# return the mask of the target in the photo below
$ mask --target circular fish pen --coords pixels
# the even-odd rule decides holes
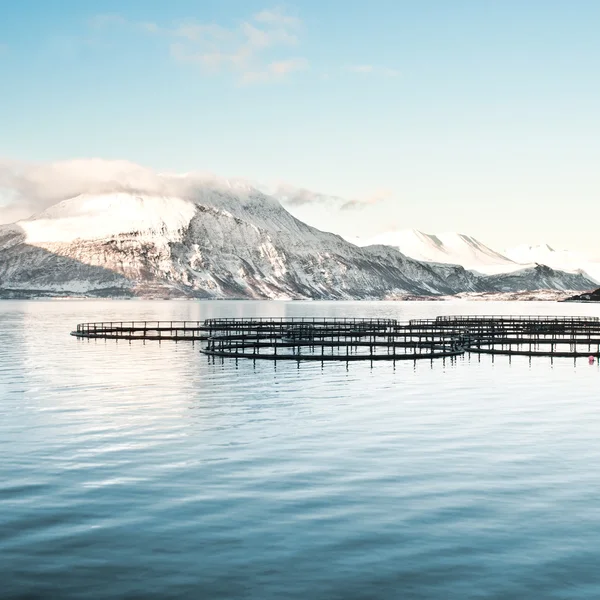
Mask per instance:
[[[596,317],[532,316],[480,316],[458,315],[438,317],[434,319],[417,319],[402,323],[395,319],[286,317],[280,318],[215,318],[202,321],[134,321],[82,323],[71,334],[76,337],[91,339],[182,341],[202,342],[201,352],[213,357],[303,361],[412,360],[454,357],[465,353],[579,358],[588,357],[600,358],[600,319]]]
[[[460,355],[464,352],[462,337],[451,332],[415,329],[400,326],[395,319],[286,318],[282,319],[210,319],[204,322],[208,333],[207,345],[200,351],[207,355],[216,357],[306,361],[409,360],[442,358]]]
[[[577,358],[584,357],[600,357],[600,319],[595,317],[534,316],[443,316],[430,321],[431,327],[453,331],[462,330],[468,340],[464,347],[466,352],[480,354],[492,354],[512,356],[536,356]]]
[[[71,332],[72,336],[79,338],[94,339],[134,340],[177,341],[200,341],[206,339],[207,335],[204,326],[204,321],[121,321],[117,322],[101,322],[81,323],[77,325],[75,330]]]

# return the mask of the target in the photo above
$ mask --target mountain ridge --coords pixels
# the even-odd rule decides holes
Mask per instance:
[[[449,232],[438,234],[430,234],[414,229],[408,229],[399,231],[384,233],[364,241],[360,245],[384,244],[397,248],[400,252],[417,260],[437,263],[458,264],[470,270],[475,270],[489,275],[516,270],[523,267],[504,255],[492,249],[470,235],[453,232]]]
[[[387,245],[355,246],[338,235],[321,231],[295,218],[275,199],[242,182],[209,178],[192,184],[183,179],[157,193],[123,191],[118,185],[113,192],[86,193],[58,202],[35,216],[10,225],[0,226],[0,288],[4,295],[26,292],[95,294],[114,289],[125,295],[156,295],[211,298],[383,299],[403,294],[426,295],[445,295],[463,292],[513,291],[542,288],[588,290],[594,284],[579,274],[568,274],[549,269],[526,269],[510,278],[476,274],[459,265],[425,263],[412,259]]]
[[[387,232],[369,239],[361,239],[356,242],[363,246],[373,243],[386,243],[396,248],[406,255],[415,259],[428,262],[451,264],[459,264],[467,269],[490,275],[502,275],[541,265],[548,266],[555,270],[573,274],[582,273],[594,282],[600,282],[600,261],[594,260],[581,253],[555,249],[548,244],[529,245],[525,244],[501,251],[496,250],[467,234],[451,232],[439,234],[430,234],[413,229]]]

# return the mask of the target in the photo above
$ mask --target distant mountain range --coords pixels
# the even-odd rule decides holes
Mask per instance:
[[[555,250],[547,244],[532,246],[525,245],[502,251],[497,251],[470,236],[457,233],[429,234],[416,230],[404,230],[402,231],[385,233],[370,239],[357,240],[358,245],[365,246],[373,244],[386,244],[394,247],[407,256],[422,261],[450,264],[458,264],[468,269],[487,274],[505,274],[540,265],[544,265],[556,270],[574,274],[580,273],[600,284],[600,261],[595,261],[581,253],[564,250]]]
[[[181,178],[165,178],[160,192],[114,185],[65,199],[33,217],[0,227],[0,297],[21,297],[66,295],[224,298],[379,299],[464,293],[515,292],[526,290],[590,290],[595,282],[580,272],[564,272],[542,264],[518,264],[512,258],[491,250],[467,235],[431,236],[417,232],[383,240],[362,248],[334,234],[321,231],[296,219],[274,198],[245,183],[208,177],[183,186]]]
[[[506,256],[510,258],[514,261],[522,264],[529,263],[535,263],[544,264],[556,269],[571,273],[582,272],[597,283],[600,283],[600,261],[582,253],[566,250],[555,250],[547,244],[532,246],[519,246],[505,251]]]
[[[361,245],[383,244],[395,247],[405,255],[420,261],[449,264],[458,264],[468,269],[488,274],[506,273],[519,270],[525,267],[500,253],[491,249],[471,236],[455,233],[429,234],[416,230],[405,230],[403,231],[386,233],[364,241]]]

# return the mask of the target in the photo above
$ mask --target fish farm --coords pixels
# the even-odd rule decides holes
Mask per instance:
[[[82,323],[70,334],[78,338],[93,339],[179,341],[199,342],[201,353],[214,357],[257,360],[330,361],[386,361],[432,359],[474,354],[540,357],[600,358],[600,319],[596,317],[532,316],[440,316],[434,319],[417,319],[403,322],[393,319],[294,317],[271,318],[217,318],[200,321],[145,321]]]

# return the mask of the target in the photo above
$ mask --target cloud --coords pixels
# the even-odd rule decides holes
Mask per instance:
[[[301,26],[301,22],[299,18],[285,14],[281,8],[276,8],[271,10],[264,10],[258,13],[254,16],[254,20],[258,22],[272,24],[295,27]]]
[[[161,30],[164,32],[176,38],[181,38],[193,42],[202,42],[208,45],[219,45],[230,41],[234,39],[233,33],[227,29],[215,24],[204,24],[193,21],[184,21],[170,29]]]
[[[138,188],[156,188],[157,184],[156,176],[150,171],[127,161],[106,161],[98,159],[77,160],[48,163],[33,163],[5,160],[0,162],[0,222],[9,222],[35,214],[62,200],[73,197],[85,192],[100,191],[114,186]]]
[[[343,200],[336,197],[318,193],[304,188],[298,188],[285,184],[280,184],[273,190],[264,190],[277,198],[283,204],[290,207],[300,207],[313,204],[329,204]]]
[[[340,210],[344,211],[360,209],[377,204],[391,197],[392,195],[392,190],[383,189],[375,192],[366,198],[360,199],[354,199],[346,201],[340,208]]]
[[[225,180],[214,175],[196,172],[183,174],[158,172],[125,160],[79,159],[46,163],[31,163],[19,161],[0,160],[0,223],[6,223],[30,217],[63,200],[87,193],[93,194],[123,192],[164,196],[173,196],[193,199],[207,182],[229,189],[231,183],[238,183],[272,196],[291,209],[310,206],[322,206],[333,211],[350,211],[364,209],[379,203],[390,197],[391,191],[383,189],[363,198],[349,199],[317,192],[281,183],[273,187],[245,180]]]
[[[325,206],[332,209],[343,211],[360,210],[379,203],[391,197],[392,191],[385,189],[379,190],[364,198],[347,199],[338,196],[325,194],[313,191],[303,188],[298,188],[285,184],[279,184],[273,191],[265,190],[279,200],[282,204],[291,208],[297,208],[311,205],[315,206],[318,205]]]
[[[370,64],[363,64],[359,65],[351,65],[345,68],[347,71],[359,74],[370,74],[383,76],[388,77],[396,77],[401,74],[398,70],[386,67],[372,65]]]
[[[248,21],[244,21],[234,28],[228,29],[215,24],[206,24],[191,22],[181,24],[171,31],[171,35],[179,39],[170,46],[171,56],[179,62],[196,64],[206,72],[213,73],[229,72],[234,74],[240,83],[245,84],[278,80],[293,72],[308,69],[308,62],[305,58],[289,57],[278,59],[272,56],[273,50],[298,45],[297,30],[301,24],[298,18],[288,16],[279,11],[262,11]]]
[[[161,36],[166,40],[171,57],[178,63],[197,66],[204,74],[230,73],[239,82],[245,84],[281,80],[293,72],[309,69],[306,58],[282,55],[286,48],[297,46],[302,23],[298,17],[286,14],[280,7],[262,11],[230,28],[216,24],[187,20],[166,26],[151,22],[129,23],[120,15],[99,15],[91,21],[93,27],[112,27],[126,25],[148,34]]]
[[[270,63],[261,71],[248,71],[242,76],[241,83],[248,84],[280,79],[293,72],[307,70],[309,67],[308,61],[304,57],[280,61],[274,61]]]
[[[298,42],[297,36],[285,28],[265,29],[257,26],[251,23],[245,22],[240,27],[244,37],[246,38],[245,45],[250,48],[258,50],[280,44],[293,45]]]

